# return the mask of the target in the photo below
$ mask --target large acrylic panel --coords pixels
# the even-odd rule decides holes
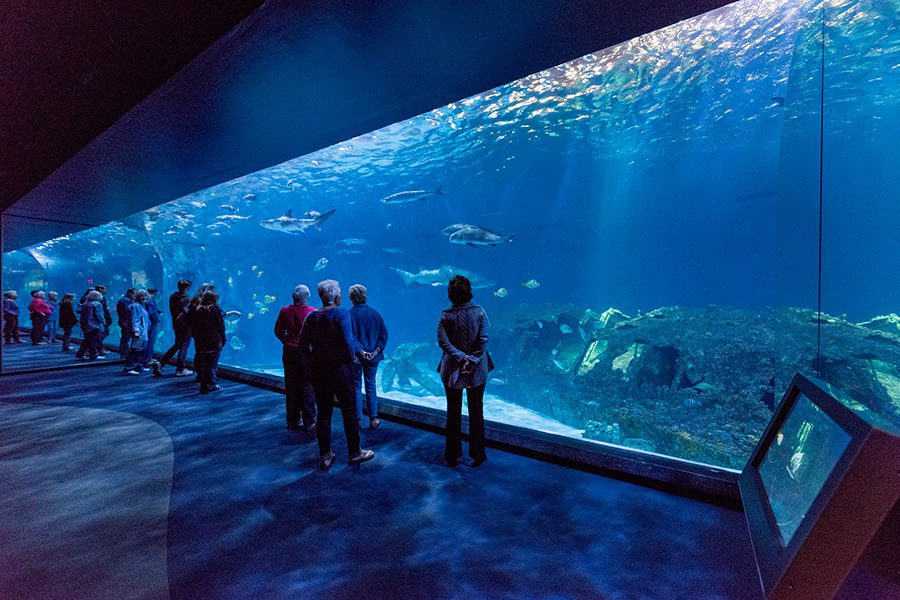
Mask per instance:
[[[828,1],[825,5],[825,75],[824,79],[822,321],[820,367],[821,377],[872,411],[900,424],[900,278],[897,273],[900,257],[900,202],[896,191],[900,188],[900,172],[897,168],[897,140],[900,136],[900,3],[880,0]]]
[[[109,224],[22,250],[47,265],[51,285],[80,294],[91,281],[108,283],[111,303],[129,286],[158,286],[164,299],[179,278],[215,283],[224,308],[242,313],[229,321],[223,363],[278,374],[281,350],[272,333],[275,316],[295,285],[330,278],[368,286],[370,303],[383,313],[392,335],[380,373],[379,393],[395,399],[443,408],[435,332],[439,311],[448,304],[444,285],[453,273],[469,274],[494,326],[489,348],[498,367],[487,386],[486,414],[489,419],[732,467],[742,466],[771,413],[776,371],[804,370],[810,355],[777,355],[775,310],[811,311],[809,260],[805,254],[788,268],[804,280],[799,293],[785,293],[785,275],[776,268],[787,229],[779,230],[777,203],[809,197],[807,184],[792,179],[812,163],[785,161],[780,149],[787,144],[798,159],[809,147],[806,130],[784,128],[787,117],[805,118],[806,88],[791,81],[795,74],[806,78],[795,41],[809,30],[808,5],[796,2],[746,0],[342,143]],[[485,229],[464,232],[451,236],[449,227],[463,223]],[[809,249],[809,231],[803,230],[803,249]]]

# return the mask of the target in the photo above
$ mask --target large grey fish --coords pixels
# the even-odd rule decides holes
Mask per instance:
[[[459,230],[449,236],[449,242],[457,244],[462,244],[470,246],[495,246],[504,243],[511,243],[515,241],[515,234],[511,234],[504,236],[497,233],[478,226],[467,226]]]
[[[437,195],[442,196],[446,195],[443,190],[443,185],[434,190],[409,190],[396,193],[383,198],[379,201],[386,204],[400,204],[423,200],[428,197]]]
[[[474,289],[482,289],[495,286],[495,283],[480,275],[463,269],[445,265],[434,269],[421,269],[417,274],[396,268],[392,268],[404,281],[406,285],[416,284],[417,285],[427,285],[435,287],[447,285],[452,277],[456,275],[461,275],[469,279]]]
[[[321,214],[315,211],[309,211],[301,218],[294,218],[292,215],[292,209],[288,209],[283,216],[276,219],[268,219],[260,221],[260,225],[265,228],[292,234],[297,233],[305,233],[308,229],[313,228],[317,230],[321,230],[321,224],[336,212],[336,208]]]
[[[441,233],[446,236],[450,236],[459,231],[465,228],[470,227],[475,227],[467,224],[457,223],[444,228]]]

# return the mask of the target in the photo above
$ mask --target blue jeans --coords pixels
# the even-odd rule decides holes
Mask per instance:
[[[378,363],[371,363],[366,362],[362,363],[354,364],[354,386],[356,397],[356,410],[357,418],[361,419],[363,414],[364,396],[365,400],[366,412],[370,418],[375,418],[378,414],[378,402],[376,386],[376,375],[378,367]],[[362,391],[364,381],[364,395]]]
[[[148,365],[154,358],[155,344],[158,333],[158,324],[151,324],[148,331],[148,340],[146,343],[144,351],[143,364]]]
[[[48,320],[46,328],[46,332],[49,342],[55,342],[58,328],[59,324],[58,319]]]
[[[133,341],[128,342],[126,345],[126,363],[125,370],[140,370],[143,362],[145,342],[138,339],[133,339]]]

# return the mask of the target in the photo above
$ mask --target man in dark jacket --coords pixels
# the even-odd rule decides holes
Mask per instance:
[[[18,343],[22,343],[18,328],[18,321],[20,310],[17,300],[18,296],[16,291],[12,290],[3,293],[2,310],[4,325],[4,339],[6,344]]]
[[[129,352],[130,347],[129,343],[131,339],[130,327],[131,317],[130,305],[133,303],[136,291],[134,288],[129,288],[123,297],[119,299],[116,305],[116,309],[120,331],[119,355],[123,360]]]
[[[349,296],[353,304],[349,312],[354,336],[361,347],[360,362],[354,364],[357,419],[361,420],[363,412],[363,394],[360,387],[364,380],[365,386],[366,411],[370,420],[370,429],[375,429],[381,424],[378,418],[378,402],[376,386],[376,376],[379,362],[383,359],[383,352],[388,339],[388,333],[383,319],[379,312],[367,304],[367,290],[363,285],[357,284],[350,287]]]
[[[106,298],[107,292],[107,286],[100,284],[102,285],[96,285],[94,289],[101,294],[101,298],[100,302],[102,309],[105,326],[100,335],[99,351],[98,358],[105,358],[107,354],[103,345],[106,337],[110,334],[110,328],[113,322]]]
[[[160,361],[160,370],[154,371],[155,376],[161,375],[161,370],[177,352],[177,357],[175,377],[190,376],[193,372],[185,368],[185,363],[192,336],[187,317],[187,313],[191,300],[187,292],[193,283],[189,280],[182,280],[177,283],[178,291],[172,294],[169,299],[169,306],[175,338],[173,345],[166,351]]]
[[[73,328],[78,322],[74,307],[75,294],[67,293],[63,297],[60,307],[60,325],[63,329],[62,346],[62,352],[70,352],[69,342]]]
[[[146,290],[148,295],[147,300],[143,303],[148,314],[150,325],[148,331],[148,338],[144,349],[143,366],[146,369],[154,358],[155,348],[155,344],[158,333],[158,329],[160,321],[160,316],[162,312],[157,305],[155,299],[158,290],[155,288],[149,288]]]

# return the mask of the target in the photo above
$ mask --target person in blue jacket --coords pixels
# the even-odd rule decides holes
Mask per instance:
[[[124,323],[123,332],[123,337],[128,336],[126,359],[126,364],[123,372],[128,375],[137,375],[141,374],[145,346],[147,342],[150,325],[149,315],[144,305],[148,297],[147,290],[140,290],[133,293],[133,300],[128,306],[128,321]],[[120,313],[120,327],[123,325]]]
[[[53,343],[56,341],[56,337],[59,327],[59,321],[60,315],[58,297],[58,293],[54,291],[50,291],[49,290],[47,304],[52,309],[47,321],[46,327],[47,343]]]
[[[144,306],[148,314],[150,323],[147,342],[144,349],[143,368],[149,368],[150,364],[154,359],[156,338],[157,338],[160,321],[160,316],[162,312],[159,308],[155,300],[158,289],[149,287],[146,291],[148,295],[148,299],[144,302]]]
[[[361,420],[363,412],[363,394],[360,387],[364,381],[366,411],[370,420],[370,429],[377,429],[381,423],[378,417],[378,402],[376,384],[376,376],[379,363],[384,357],[383,352],[388,340],[388,332],[383,319],[379,312],[367,304],[367,290],[362,284],[355,284],[349,288],[349,296],[353,304],[349,311],[353,333],[361,349],[359,362],[354,364],[354,382],[356,393],[357,420]]]

